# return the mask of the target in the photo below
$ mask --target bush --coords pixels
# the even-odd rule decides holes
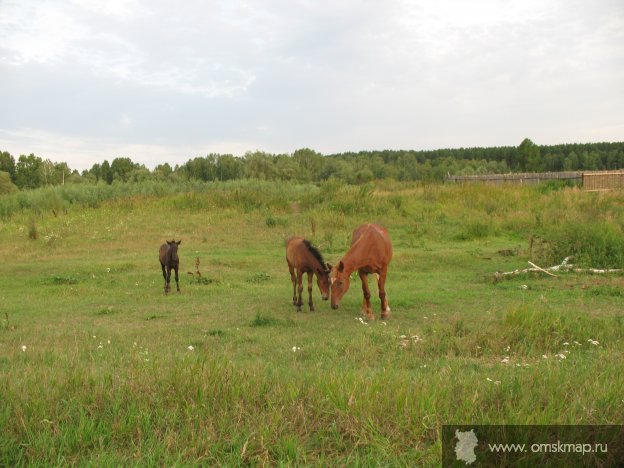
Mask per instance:
[[[547,242],[541,251],[538,260],[545,264],[559,264],[566,256],[574,256],[574,263],[587,267],[604,268],[624,268],[624,234],[619,226],[607,221],[593,223],[589,222],[581,223],[567,222],[548,229],[545,236]]]

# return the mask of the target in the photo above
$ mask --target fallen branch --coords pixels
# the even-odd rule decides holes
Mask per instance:
[[[585,268],[576,268],[574,264],[567,263],[573,258],[570,256],[564,259],[561,264],[545,268],[540,267],[531,261],[527,261],[531,268],[519,269],[508,272],[495,272],[494,275],[495,280],[498,281],[506,277],[533,272],[540,272],[555,277],[559,276],[551,272],[571,271],[578,273],[603,274],[612,273],[619,273],[624,272],[624,269],[607,269]]]
[[[544,273],[551,276],[556,277],[558,276],[538,266],[537,265],[530,261],[528,261],[529,265],[530,265],[535,269]]]

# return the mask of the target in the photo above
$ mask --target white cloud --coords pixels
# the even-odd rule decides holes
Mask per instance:
[[[26,154],[36,149],[43,157],[64,152],[53,145],[68,145],[66,153],[71,155],[77,144],[83,154],[96,159],[118,147],[146,154],[141,148],[164,148],[160,156],[209,147],[238,154],[257,149],[284,153],[305,146],[326,152],[380,148],[429,148],[482,145],[516,145],[527,135],[539,144],[621,139],[624,107],[624,5],[618,0],[598,0],[589,4],[579,0],[406,0],[388,3],[365,0],[326,1],[246,0],[189,1],[179,6],[160,0],[80,0],[66,1],[4,0],[0,9],[0,108],[0,148]],[[30,138],[23,128],[36,128],[54,139]]]

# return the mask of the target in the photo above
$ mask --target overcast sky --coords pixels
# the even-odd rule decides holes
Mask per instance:
[[[517,146],[526,136],[541,144],[624,140],[624,1],[620,0],[248,0],[166,0],[0,0],[0,148],[16,157],[33,152],[42,158],[68,162],[72,169],[90,168],[94,163],[126,156],[151,168],[165,161],[175,165],[213,152],[241,155],[250,150],[285,154],[306,146],[322,153],[379,149],[427,149],[476,146]]]

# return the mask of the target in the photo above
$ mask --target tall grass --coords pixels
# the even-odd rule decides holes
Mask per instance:
[[[23,204],[5,214],[0,225],[1,276],[0,293],[4,315],[0,330],[0,465],[78,465],[434,466],[440,463],[440,429],[448,423],[575,424],[615,424],[624,418],[621,390],[624,384],[620,366],[624,333],[621,305],[622,276],[590,277],[571,273],[557,278],[533,276],[495,283],[488,279],[495,270],[513,270],[528,261],[530,239],[540,239],[543,249],[531,252],[546,263],[574,253],[582,262],[621,266],[620,228],[624,219],[619,193],[593,195],[571,188],[544,191],[529,187],[492,187],[397,184],[347,186],[331,181],[321,185],[237,181],[225,183],[119,185],[23,192]],[[312,237],[330,262],[340,258],[348,248],[352,228],[365,221],[380,221],[388,226],[395,246],[387,286],[393,317],[388,323],[358,321],[362,295],[356,280],[337,311],[320,302],[318,312],[293,313],[291,284],[284,258],[283,238],[296,233]],[[165,236],[181,238],[182,293],[164,296],[156,252]],[[205,284],[186,273],[199,257]],[[38,235],[29,237],[29,225],[34,218]],[[374,281],[370,281],[374,305],[378,307]]]

